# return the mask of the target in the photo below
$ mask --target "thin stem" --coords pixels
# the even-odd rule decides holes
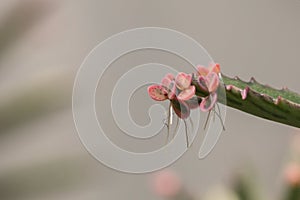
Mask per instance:
[[[187,125],[185,120],[182,121],[184,121],[185,129],[185,133],[186,137],[187,149],[189,146],[189,141],[188,134]]]

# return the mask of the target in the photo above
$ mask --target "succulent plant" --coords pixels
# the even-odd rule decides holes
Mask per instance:
[[[218,102],[222,103],[234,108],[262,118],[300,128],[300,95],[286,88],[279,90],[259,83],[252,77],[249,82],[243,81],[237,77],[230,78],[220,73],[220,64],[214,64],[207,68],[202,66],[197,67],[197,73],[187,74],[180,72],[174,79],[174,76],[169,74],[164,77],[161,84],[151,85],[148,89],[149,96],[154,100],[161,101],[169,99],[174,110],[178,117],[184,119],[190,116],[190,110],[199,107],[202,112],[210,112]],[[223,90],[225,90],[226,95],[216,95]]]

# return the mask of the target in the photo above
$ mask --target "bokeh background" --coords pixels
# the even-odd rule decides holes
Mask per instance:
[[[83,60],[92,48],[109,36],[128,29],[147,26],[156,26],[174,29],[191,36],[204,46],[216,62],[221,63],[223,73],[231,76],[238,75],[246,81],[253,75],[258,81],[280,88],[285,85],[295,91],[300,91],[299,77],[300,27],[300,0],[263,0],[241,1],[237,0],[181,1],[113,0],[109,1],[97,0],[80,1],[62,0],[2,0],[0,7],[0,199],[7,200],[13,199],[28,200],[54,200],[145,199],[161,199],[151,190],[151,174],[141,175],[133,175],[120,173],[103,166],[89,155],[81,143],[75,129],[72,116],[71,104],[72,88],[75,75]],[[179,160],[172,167],[181,178],[188,191],[198,196],[204,195],[216,186],[231,186],[237,174],[245,172],[258,182],[255,186],[263,193],[264,199],[278,199],[285,189],[283,171],[290,158],[291,142],[300,132],[294,128],[260,119],[229,108],[227,112],[226,129],[213,152],[205,160],[198,160],[197,153],[200,146],[195,145]],[[144,51],[127,57],[115,64],[105,78],[105,87],[100,83],[98,95],[99,102],[98,109],[99,118],[106,113],[105,100],[109,98],[107,91],[112,83],[131,66],[149,61],[159,62],[177,67],[184,66],[182,60],[160,52]],[[139,100],[135,105],[138,109],[132,109],[133,115],[141,124],[146,123],[141,116],[146,116],[145,99],[146,92],[141,91]],[[133,145],[116,134],[111,136],[129,149],[138,148],[143,151],[153,145]],[[106,129],[115,134],[117,130],[109,115],[102,120],[107,120]]]

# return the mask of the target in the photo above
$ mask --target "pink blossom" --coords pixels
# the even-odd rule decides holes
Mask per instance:
[[[299,185],[300,183],[300,165],[297,163],[293,163],[289,164],[286,168],[284,172],[284,177],[288,184],[289,183],[291,185]]]
[[[152,188],[155,194],[162,197],[167,198],[173,197],[177,195],[180,191],[182,187],[182,183],[181,183],[180,179],[174,171],[168,170],[164,170],[155,174],[154,175],[152,181]]]

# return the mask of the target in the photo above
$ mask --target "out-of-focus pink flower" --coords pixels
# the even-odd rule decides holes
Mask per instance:
[[[285,169],[284,173],[284,177],[287,183],[291,185],[300,185],[300,165],[297,163],[290,163]]]
[[[166,198],[168,198],[176,196],[180,191],[182,187],[182,185],[180,179],[177,174],[173,171],[169,170],[164,170],[153,175],[151,184],[153,190],[156,195]]]

